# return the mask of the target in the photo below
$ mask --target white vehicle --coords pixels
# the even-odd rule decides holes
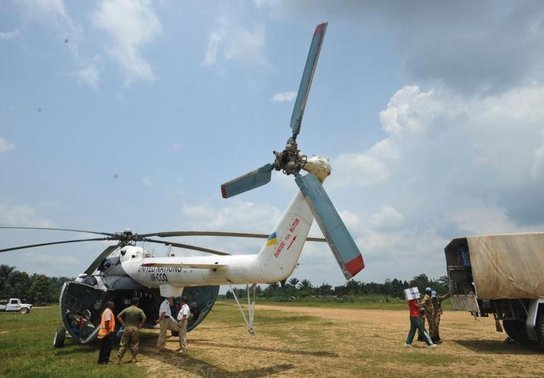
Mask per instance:
[[[0,301],[0,311],[19,312],[23,314],[26,314],[30,312],[32,308],[31,304],[23,304],[19,298],[11,298],[7,301]]]

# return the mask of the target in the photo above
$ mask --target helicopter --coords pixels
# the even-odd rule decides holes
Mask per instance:
[[[293,272],[306,241],[328,243],[346,279],[350,279],[361,271],[365,265],[360,251],[321,184],[331,173],[330,160],[317,156],[308,157],[299,150],[296,140],[299,134],[309,92],[328,23],[317,25],[313,36],[290,122],[292,133],[281,152],[274,151],[274,161],[221,185],[222,198],[229,198],[271,182],[272,170],[294,176],[298,189],[290,203],[273,230],[267,234],[214,231],[173,231],[138,234],[129,230],[113,233],[64,228],[22,227],[0,227],[0,229],[45,230],[91,234],[95,237],[39,243],[0,249],[0,253],[24,249],[55,245],[96,241],[116,242],[104,249],[84,272],[75,279],[64,284],[60,297],[60,313],[63,324],[55,333],[53,345],[58,348],[63,346],[67,335],[75,342],[86,344],[95,339],[99,330],[100,316],[108,301],[113,301],[119,311],[130,305],[131,298],[137,296],[148,320],[144,327],[154,327],[162,297],[186,297],[192,312],[186,330],[191,331],[205,319],[214,305],[221,285],[248,284],[248,317],[246,317],[234,290],[234,294],[250,333],[254,334],[253,314],[254,308],[249,295],[249,284],[255,290],[256,284],[267,284],[285,281]],[[231,254],[219,250],[171,241],[167,238],[191,236],[262,238],[266,240],[257,254]],[[166,245],[169,249],[168,256],[158,257],[138,244],[144,242]],[[315,218],[325,238],[316,238],[307,236]],[[171,252],[172,247],[205,253],[206,255],[183,256]]]

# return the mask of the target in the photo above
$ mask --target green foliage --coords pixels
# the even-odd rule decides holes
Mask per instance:
[[[30,299],[34,304],[39,305],[44,305],[50,303],[51,299],[51,293],[48,276],[35,274],[32,277],[32,283],[28,293]]]
[[[280,301],[287,301],[300,300],[301,298],[312,297],[337,296],[335,297],[354,296],[379,296],[383,298],[391,298],[404,299],[404,289],[411,287],[418,287],[421,293],[427,287],[431,287],[440,294],[445,294],[448,290],[448,281],[447,276],[443,276],[436,280],[430,279],[423,273],[416,276],[408,282],[397,279],[386,279],[384,283],[377,283],[373,282],[367,283],[351,280],[344,285],[333,287],[328,284],[324,283],[315,288],[310,281],[306,279],[300,280],[294,277],[287,280],[284,286],[277,283],[273,283],[264,288],[259,296],[270,299],[276,298]],[[241,293],[245,295],[245,289],[240,292],[236,291],[238,296]]]

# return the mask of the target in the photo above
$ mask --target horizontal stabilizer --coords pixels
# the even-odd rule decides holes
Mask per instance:
[[[321,183],[313,174],[310,173],[304,176],[297,174],[295,179],[309,206],[325,237],[346,278],[350,279],[364,268],[364,262],[360,251],[325,191]]]

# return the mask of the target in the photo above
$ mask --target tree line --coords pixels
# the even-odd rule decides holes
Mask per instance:
[[[38,305],[53,303],[57,303],[59,299],[61,290],[64,282],[73,280],[75,278],[61,277],[49,277],[45,275],[35,273],[31,275],[27,273],[16,270],[16,267],[5,265],[0,265],[0,299],[5,298],[5,299],[15,297],[27,302]]]
[[[426,274],[422,273],[412,278],[410,281],[395,279],[386,279],[384,283],[378,283],[372,282],[368,283],[352,280],[343,285],[333,287],[327,283],[323,283],[319,286],[315,286],[307,279],[300,280],[293,277],[282,283],[274,283],[270,284],[264,288],[260,286],[256,286],[256,296],[268,298],[280,297],[280,298],[317,296],[374,295],[380,295],[404,299],[404,289],[414,287],[418,287],[421,293],[426,287],[430,287],[438,293],[443,294],[448,291],[448,280],[447,276],[443,276],[437,279],[430,279]],[[239,298],[247,294],[246,289],[235,288],[235,293]],[[233,298],[233,293],[229,290],[226,294],[226,298]]]

